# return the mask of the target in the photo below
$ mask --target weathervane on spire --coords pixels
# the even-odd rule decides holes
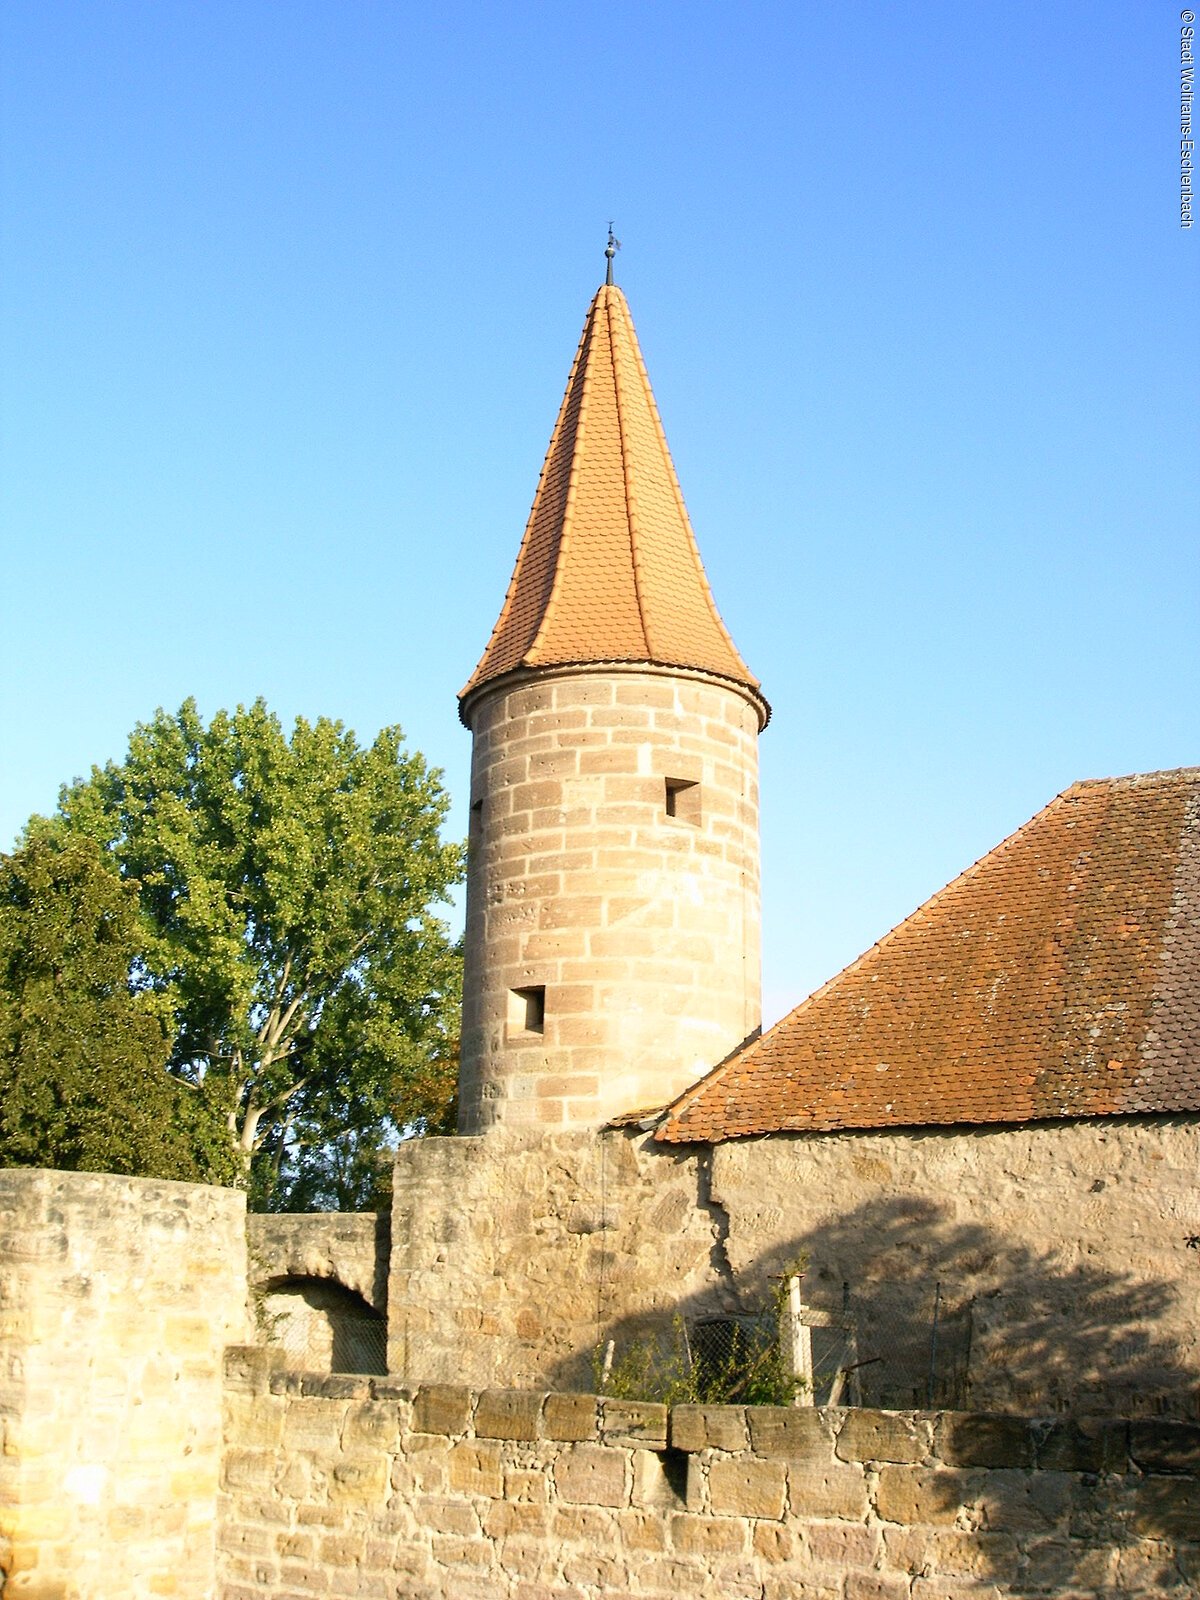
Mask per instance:
[[[621,243],[615,236],[613,230],[614,224],[611,220],[608,225],[608,238],[605,253],[607,261],[606,284],[610,285],[614,284],[613,263],[616,252],[621,248]]]

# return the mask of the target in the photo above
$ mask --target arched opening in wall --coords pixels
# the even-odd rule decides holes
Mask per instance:
[[[309,1277],[272,1278],[263,1288],[259,1309],[259,1323],[266,1342],[287,1352],[290,1364],[308,1372],[386,1374],[387,1321],[361,1295],[331,1280]]]

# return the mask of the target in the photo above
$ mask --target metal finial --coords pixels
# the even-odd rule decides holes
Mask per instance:
[[[614,225],[611,220],[608,225],[608,238],[605,253],[607,261],[606,284],[610,285],[614,284],[613,264],[616,251],[621,248],[621,243],[615,236],[613,230]]]

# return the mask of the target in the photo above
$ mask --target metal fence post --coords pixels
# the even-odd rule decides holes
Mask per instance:
[[[927,1385],[927,1408],[933,1410],[934,1403],[940,1307],[940,1280],[935,1284],[935,1294],[931,1334],[929,1366]]]

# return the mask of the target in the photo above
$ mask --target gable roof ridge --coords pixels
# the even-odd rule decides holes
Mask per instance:
[[[1068,802],[1084,784],[1077,782],[1062,791],[1011,833],[950,880],[855,958],[802,1000],[782,1018],[741,1050],[716,1066],[671,1104],[666,1117],[654,1136],[660,1140],[676,1117],[682,1115],[701,1092],[709,1090],[736,1067],[741,1067],[769,1041],[773,1033],[814,1005],[831,989],[892,943],[905,929],[928,915],[932,908],[954,889],[974,877],[987,862],[1004,853],[1043,819]],[[1101,785],[1111,780],[1085,780],[1088,785]]]
[[[1167,779],[1188,781],[1200,778],[1200,766],[1188,766],[1174,768],[1137,772],[1080,780],[1071,786],[1072,790],[1089,788],[1098,786],[1137,785]]]

